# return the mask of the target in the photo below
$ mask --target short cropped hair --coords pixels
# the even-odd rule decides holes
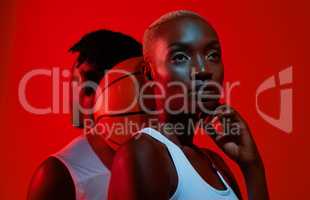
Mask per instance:
[[[186,10],[176,10],[178,11],[173,11],[166,14],[162,16],[156,20],[148,27],[144,33],[143,40],[143,54],[146,60],[148,60],[149,55],[151,48],[152,50],[151,45],[156,37],[156,32],[160,26],[161,25],[178,18],[183,17],[192,17],[200,19],[204,21],[206,21],[205,19],[198,14],[194,12]]]

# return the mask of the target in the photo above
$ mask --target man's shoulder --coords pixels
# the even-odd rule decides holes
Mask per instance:
[[[58,176],[50,177],[50,175],[70,175],[70,174],[66,166],[58,159],[52,156],[50,156],[50,157],[43,161],[37,170],[37,172],[40,172],[40,174],[50,174],[48,177],[56,179],[57,177]]]
[[[28,196],[28,200],[40,200],[47,199],[45,200],[54,199],[75,199],[75,189],[73,180],[67,168],[61,161],[54,157],[49,157],[38,167],[33,176],[29,187]]]

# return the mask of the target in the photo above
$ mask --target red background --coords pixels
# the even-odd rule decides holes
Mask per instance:
[[[177,9],[189,9],[198,12],[207,18],[219,33],[222,42],[226,76],[226,80],[238,80],[242,83],[233,93],[232,103],[248,121],[260,150],[265,164],[271,199],[306,199],[309,177],[308,142],[310,138],[306,128],[308,107],[307,102],[307,69],[310,65],[308,53],[309,41],[309,7],[306,2],[281,0],[239,1],[182,0],[130,1],[64,1],[14,0],[0,2],[1,40],[0,59],[1,109],[1,130],[0,199],[25,199],[28,184],[33,172],[43,159],[58,150],[80,133],[71,127],[68,114],[34,115],[24,110],[18,100],[18,85],[23,75],[33,69],[40,68],[49,69],[53,67],[70,68],[74,58],[66,50],[85,33],[101,28],[107,28],[129,34],[141,41],[143,30],[155,19],[166,12]],[[259,84],[268,77],[284,69],[293,64],[294,121],[293,133],[287,134],[268,124],[257,114],[255,107],[255,91]],[[27,87],[28,100],[36,106],[46,106],[51,104],[51,82],[47,77],[34,78]],[[279,91],[274,90],[263,95],[261,102],[264,111],[276,117],[279,110]],[[244,185],[241,174],[235,165],[230,162],[234,171],[244,192]],[[215,148],[209,139],[203,137],[198,143]]]

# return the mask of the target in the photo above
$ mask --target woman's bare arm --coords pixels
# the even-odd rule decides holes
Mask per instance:
[[[165,200],[169,200],[169,190],[170,184],[169,177],[169,173],[167,169],[167,159],[161,148],[146,136],[141,136],[139,139],[130,141],[129,143],[121,147],[115,155],[112,167],[112,175],[109,190],[109,199],[112,200],[159,200],[157,199]]]

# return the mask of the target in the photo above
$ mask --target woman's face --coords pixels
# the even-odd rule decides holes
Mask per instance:
[[[150,63],[153,79],[159,83],[164,89],[166,96],[164,99],[157,98],[157,109],[165,109],[180,110],[184,109],[191,112],[195,112],[201,110],[201,106],[208,110],[213,110],[218,104],[220,90],[219,89],[223,81],[223,66],[219,41],[216,32],[204,21],[200,19],[192,17],[180,17],[160,25],[156,33],[156,38],[152,46],[152,50],[150,54]],[[155,92],[161,94],[164,92],[156,86]]]

